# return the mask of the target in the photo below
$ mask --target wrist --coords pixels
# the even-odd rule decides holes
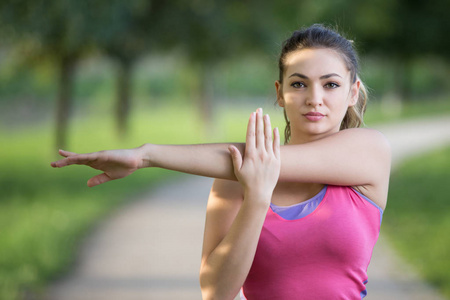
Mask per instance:
[[[156,145],[147,143],[141,146],[137,148],[136,147],[138,157],[140,161],[139,168],[155,167],[156,166],[154,160],[155,155],[152,153],[155,153],[155,149],[154,149]]]
[[[273,191],[268,192],[261,189],[253,189],[255,190],[249,189],[245,189],[244,196],[244,200],[247,200],[247,202],[250,202],[262,207],[263,208],[267,209],[269,207],[271,200],[273,192]]]

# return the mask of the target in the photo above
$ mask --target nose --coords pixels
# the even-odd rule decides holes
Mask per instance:
[[[320,87],[312,86],[308,91],[306,102],[307,105],[310,106],[316,107],[317,106],[321,106],[323,103],[323,92]]]

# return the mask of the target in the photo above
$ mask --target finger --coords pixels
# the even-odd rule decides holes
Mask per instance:
[[[68,156],[64,159],[59,160],[55,162],[52,162],[51,165],[52,167],[59,168],[75,164],[85,164],[92,161],[97,159],[97,155],[93,153],[91,154],[77,154],[73,153],[72,152],[73,156]],[[67,154],[67,152],[63,151],[64,154]]]
[[[253,150],[255,147],[255,124],[256,114],[253,112],[250,116],[247,129],[246,143],[246,147],[245,152],[248,153],[248,151]]]
[[[260,107],[257,111],[256,124],[256,147],[259,149],[263,149],[265,141],[264,132],[263,112],[261,108]]]
[[[81,154],[77,154],[73,156],[69,156],[67,159],[70,164],[86,164],[93,161],[97,160],[99,157],[99,152],[93,152],[95,153]]]
[[[242,156],[240,152],[236,147],[231,145],[228,149],[231,155],[232,160],[234,169],[236,172],[236,170],[240,170],[242,166]]]
[[[62,167],[67,165],[67,163],[66,159],[62,159],[55,162],[51,162],[51,166],[55,168],[58,167]],[[71,152],[60,149],[59,151],[58,151],[60,155],[67,158],[68,157],[74,155],[76,155],[76,153]]]
[[[59,152],[60,155],[66,157],[76,155],[77,153],[67,151],[60,149]]]
[[[67,166],[72,164],[74,163],[72,163],[67,159],[69,158],[64,158],[66,159],[62,159],[54,162],[51,162],[51,166],[55,168],[59,168]]]
[[[280,136],[279,129],[277,128],[275,128],[274,131],[273,149],[274,154],[276,158],[280,159],[281,155],[280,154],[280,147],[281,149],[280,142]]]
[[[273,148],[272,133],[271,124],[269,115],[265,115],[264,118],[264,127],[265,143],[265,147],[268,152],[269,150],[269,153],[272,153]]]
[[[98,175],[97,175],[88,180],[87,184],[89,187],[93,187],[101,184],[112,180],[107,174],[103,173]]]

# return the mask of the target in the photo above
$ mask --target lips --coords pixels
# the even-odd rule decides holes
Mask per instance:
[[[317,112],[309,112],[303,115],[309,120],[312,121],[318,121],[322,119],[325,115],[321,114],[323,113]]]

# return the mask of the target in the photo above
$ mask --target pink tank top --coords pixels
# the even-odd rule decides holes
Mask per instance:
[[[241,298],[250,300],[277,299],[283,300],[308,299],[362,299],[366,294],[367,270],[374,246],[378,238],[382,214],[382,210],[371,201],[350,187],[336,186],[328,186],[323,199],[315,210],[305,217],[295,220],[286,220],[275,213],[269,208],[261,233],[253,264],[241,291]]]

